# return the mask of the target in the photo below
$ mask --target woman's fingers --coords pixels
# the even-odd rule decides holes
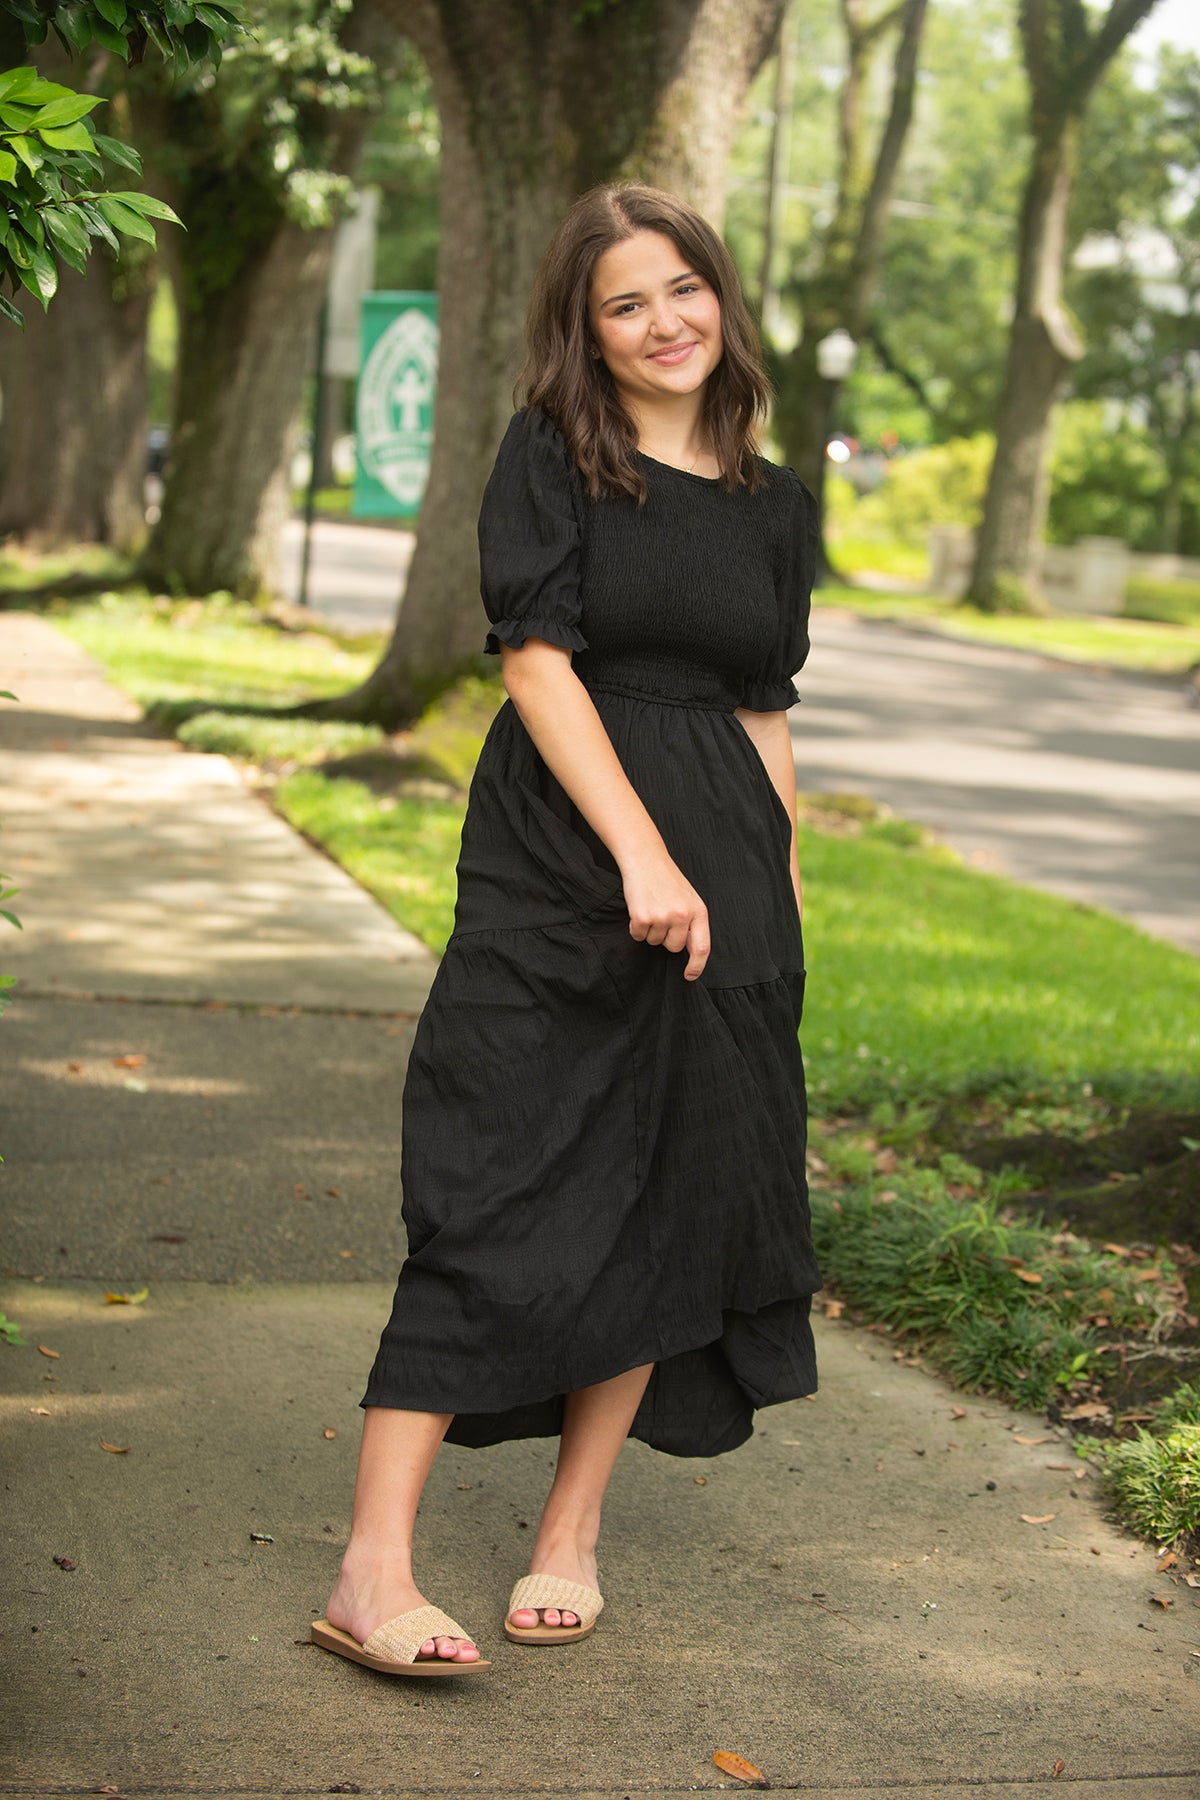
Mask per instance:
[[[684,979],[695,980],[703,971],[709,955],[711,944],[706,912],[694,920],[688,935],[687,946],[690,952],[689,959],[684,971]]]

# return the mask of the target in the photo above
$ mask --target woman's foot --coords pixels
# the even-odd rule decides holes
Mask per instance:
[[[361,1645],[382,1623],[429,1603],[413,1582],[410,1573],[398,1569],[376,1568],[350,1569],[344,1564],[328,1603],[326,1616],[330,1624],[346,1632]],[[470,1639],[439,1637],[423,1642],[417,1660],[438,1658],[468,1663],[480,1660],[479,1650]]]
[[[543,1529],[534,1547],[529,1570],[530,1575],[547,1573],[598,1591],[598,1570],[593,1543],[581,1543],[570,1534],[552,1533]],[[550,1627],[574,1628],[581,1622],[574,1612],[556,1608],[522,1609],[509,1614],[509,1622],[518,1629],[532,1629],[540,1623]]]

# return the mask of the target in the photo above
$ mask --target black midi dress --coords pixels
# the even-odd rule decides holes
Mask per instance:
[[[408,1250],[363,1404],[455,1414],[449,1441],[476,1446],[559,1431],[564,1394],[650,1362],[655,1368],[630,1433],[673,1455],[717,1455],[751,1435],[753,1409],[815,1391],[810,1296],[822,1285],[812,1250],[805,1169],[806,1105],[798,1032],[804,987],[802,938],[790,875],[790,819],[735,708],[783,710],[797,698],[791,678],[804,662],[815,544],[814,501],[792,471],[761,462],[765,484],[751,494],[638,455],[649,495],[641,509],[624,496],[590,501],[558,431],[537,409],[513,417],[487,487],[478,527],[489,652],[536,637],[568,649],[625,770],[676,862],[708,905],[713,950],[700,978],[684,981],[686,956],[633,940],[616,863],[543,762],[510,700],[495,717],[472,781],[463,833],[454,930],[416,1030],[404,1091],[401,1175]]]

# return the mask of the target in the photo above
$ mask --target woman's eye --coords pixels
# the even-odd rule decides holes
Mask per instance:
[[[680,286],[674,290],[677,295],[684,295],[699,291],[700,283],[691,283]]]
[[[613,315],[617,317],[621,316],[633,310],[636,304],[635,302],[628,302],[617,307]]]

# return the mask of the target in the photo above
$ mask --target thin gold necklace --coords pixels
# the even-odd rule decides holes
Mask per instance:
[[[667,465],[675,468],[690,475],[692,474],[698,461],[707,453],[706,449],[702,448],[693,459],[692,463],[685,468],[661,458],[656,458],[652,457],[652,460],[667,461]],[[649,452],[643,452],[649,456]]]

